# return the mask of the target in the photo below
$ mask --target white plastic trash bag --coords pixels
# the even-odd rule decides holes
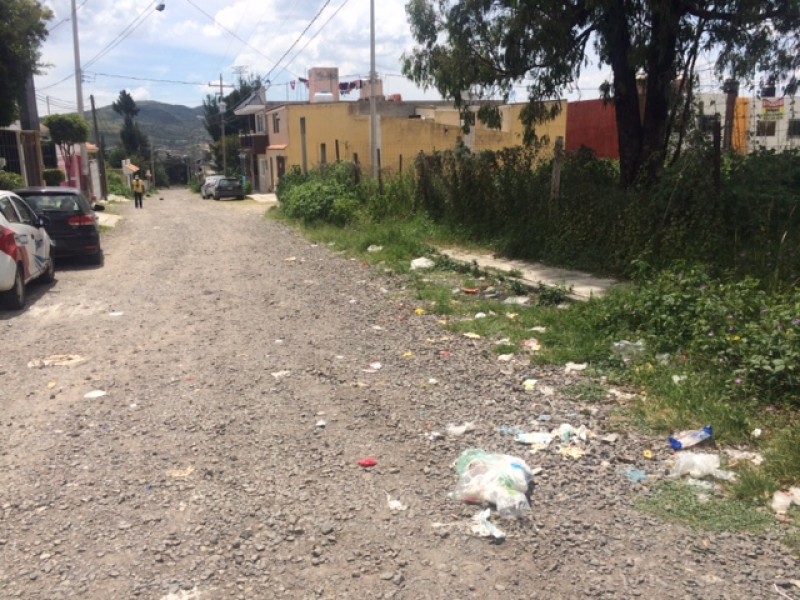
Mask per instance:
[[[432,269],[435,265],[434,261],[426,257],[422,257],[411,260],[411,270],[417,270]]]
[[[455,463],[455,469],[460,479],[450,497],[472,504],[491,504],[495,506],[499,517],[506,518],[518,518],[530,509],[529,497],[533,487],[533,475],[528,465],[522,460],[514,456],[488,453],[481,449],[468,449],[462,453]]]

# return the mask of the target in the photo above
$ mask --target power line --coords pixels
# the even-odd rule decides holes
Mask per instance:
[[[139,14],[115,39],[110,42],[92,58],[85,62],[81,67],[83,69],[90,66],[102,58],[134,32],[152,13],[150,10],[157,1],[153,0]]]
[[[48,34],[51,33],[58,27],[64,23],[68,22],[72,17],[65,17],[60,21],[47,30]],[[81,4],[76,7],[76,13],[85,5],[88,0],[84,0]]]
[[[331,0],[325,0],[322,6],[306,27],[304,29],[297,38],[275,64],[266,75],[264,79],[269,80],[273,72],[280,64],[283,60],[300,41],[303,36],[319,17],[325,8],[330,4]],[[287,67],[283,67],[282,71],[288,71]]]
[[[288,66],[291,65],[306,48],[319,34],[341,10],[350,0],[345,0],[320,27],[314,35],[309,38],[303,46],[292,58],[286,65],[281,72],[288,70]]]
[[[214,17],[206,12],[191,0],[185,0],[191,5],[208,18],[216,25],[251,49],[270,62],[277,66],[275,62],[264,54],[257,48],[253,46],[217,21]]]
[[[92,72],[93,75],[111,78],[124,79],[149,82],[174,84],[179,85],[206,86],[207,82],[199,82],[185,81],[166,79],[159,79],[129,76],[119,75],[97,72]]]

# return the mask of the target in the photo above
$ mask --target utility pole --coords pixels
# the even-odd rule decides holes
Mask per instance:
[[[732,79],[724,81],[723,90],[726,95],[726,107],[722,146],[725,151],[730,152],[733,147],[733,140],[734,124],[736,109],[736,101],[739,89],[739,81]]]
[[[100,179],[100,188],[101,198],[106,201],[107,197],[107,188],[104,153],[104,144],[99,134],[94,96],[90,94],[90,99],[93,123],[95,139],[99,147],[99,152],[98,163]]]
[[[373,179],[378,178],[377,135],[376,95],[375,36],[375,19],[374,0],[370,0],[370,154],[371,170]]]
[[[77,109],[80,117],[84,119],[84,108],[82,92],[82,74],[80,58],[78,27],[76,0],[71,0],[71,13],[74,53],[75,71],[76,91]],[[87,149],[85,143],[80,143],[81,159],[81,169],[86,187],[79,181],[78,187],[91,191],[91,188],[88,175],[89,170]]]
[[[222,74],[220,74],[219,87],[219,99],[218,106],[220,111],[221,127],[221,136],[220,140],[222,153],[223,165],[223,175],[226,175],[227,167],[226,153],[225,136],[225,116],[226,104],[224,100],[224,92],[223,88],[227,87],[232,89],[236,86],[223,84]],[[209,83],[208,85],[214,87],[216,84]]]

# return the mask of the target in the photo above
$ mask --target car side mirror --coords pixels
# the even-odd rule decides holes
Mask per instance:
[[[101,204],[94,204],[93,209],[94,211],[98,212],[103,211],[106,209],[105,205]]]
[[[39,228],[45,227],[50,225],[51,221],[49,217],[42,215],[37,218],[36,225]]]

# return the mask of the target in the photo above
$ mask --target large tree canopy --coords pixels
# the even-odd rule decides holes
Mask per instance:
[[[52,141],[58,146],[61,151],[68,172],[72,172],[72,160],[75,153],[75,148],[77,144],[85,143],[88,139],[89,133],[89,125],[83,117],[75,114],[70,115],[62,114],[48,115],[43,121],[44,125],[48,128]]]
[[[404,74],[419,84],[433,87],[462,108],[476,102],[483,105],[478,115],[489,124],[496,124],[497,113],[486,100],[501,98],[507,101],[514,84],[526,82],[529,102],[521,117],[529,131],[550,115],[541,101],[559,99],[578,81],[582,70],[593,60],[610,67],[614,77],[608,89],[615,105],[619,139],[622,182],[629,185],[639,177],[654,178],[663,164],[670,131],[670,116],[676,81],[690,81],[698,52],[708,52],[717,57],[717,73],[736,78],[752,79],[757,70],[779,76],[799,67],[798,28],[800,24],[800,0],[571,0],[410,0],[406,8],[417,45],[404,59]],[[645,93],[640,97],[637,84],[641,80]]]
[[[40,48],[47,35],[45,24],[52,16],[51,11],[43,6],[36,0],[1,0],[0,5],[0,127],[7,126],[18,118],[17,100],[22,96],[22,92],[30,76],[37,72]]]

